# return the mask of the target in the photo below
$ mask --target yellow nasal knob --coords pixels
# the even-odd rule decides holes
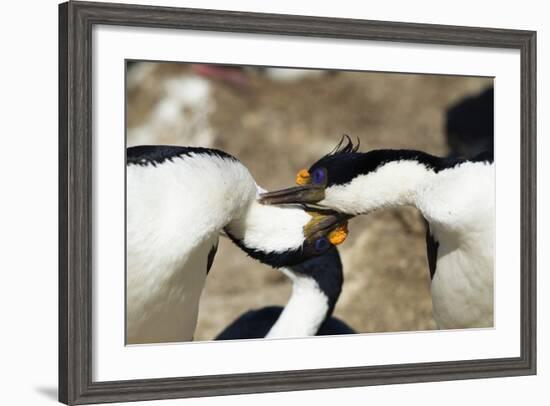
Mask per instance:
[[[296,184],[300,185],[304,185],[309,183],[310,181],[310,176],[309,172],[305,169],[303,169],[299,171],[296,177]]]
[[[344,242],[347,237],[348,233],[347,222],[339,226],[330,232],[328,236],[329,237],[329,241],[334,245],[338,245]]]

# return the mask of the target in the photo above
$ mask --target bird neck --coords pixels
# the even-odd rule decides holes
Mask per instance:
[[[233,241],[242,249],[252,256],[258,253],[269,253],[280,254],[285,252],[291,247],[301,248],[304,240],[303,228],[309,221],[311,217],[301,207],[293,206],[287,206],[283,207],[263,205],[252,199],[240,215],[232,219],[225,229]]]
[[[331,308],[329,304],[329,299],[321,289],[313,277],[301,275],[297,275],[290,270],[285,268],[279,268],[292,280],[293,284],[291,296],[279,317],[266,336],[266,338],[282,338],[312,336],[317,333],[321,325],[329,315]]]
[[[322,204],[328,207],[334,207],[343,212],[354,215],[365,214],[378,209],[396,207],[406,205],[419,206],[419,200],[423,190],[428,187],[436,175],[435,171],[424,163],[413,160],[400,160],[386,163],[375,170],[364,174],[359,174],[348,183],[343,185],[337,185],[327,188]]]

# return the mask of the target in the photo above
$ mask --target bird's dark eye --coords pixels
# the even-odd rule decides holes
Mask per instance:
[[[325,171],[323,168],[319,168],[314,171],[312,176],[314,185],[315,184],[323,184],[325,181]]]
[[[321,237],[315,241],[315,249],[317,252],[321,252],[328,248],[329,246],[329,242],[327,238],[325,237]]]

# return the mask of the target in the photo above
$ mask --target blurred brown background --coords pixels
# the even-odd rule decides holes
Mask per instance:
[[[190,145],[219,148],[235,156],[247,166],[259,185],[269,190],[293,185],[296,171],[308,166],[333,148],[343,133],[360,139],[362,151],[377,148],[411,148],[438,155],[447,155],[444,126],[445,111],[450,105],[491,85],[492,79],[471,77],[355,72],[300,71],[278,69],[238,68],[186,64],[138,62],[129,64],[127,72],[127,145],[152,144]],[[424,224],[414,208],[382,211],[350,221],[350,236],[340,248],[344,265],[345,283],[334,313],[359,332],[381,332],[435,329],[431,311],[430,282],[426,258]],[[196,340],[209,340],[242,313],[250,309],[275,304],[284,305],[290,293],[290,282],[280,273],[249,258],[225,238],[221,238],[219,249],[202,295]]]

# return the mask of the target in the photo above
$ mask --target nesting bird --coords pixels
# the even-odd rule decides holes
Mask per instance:
[[[439,328],[460,328],[493,326],[494,215],[494,168],[492,154],[483,154],[469,160],[461,159],[441,158],[418,151],[408,150],[377,150],[361,153],[348,137],[346,142],[342,140],[334,151],[318,160],[307,170],[299,171],[296,181],[298,186],[261,195],[261,201],[267,204],[312,203],[350,215],[367,214],[375,210],[406,205],[412,205],[419,209],[428,224],[428,257],[432,278],[431,288],[434,318]]]
[[[325,210],[310,210],[300,206],[278,207],[258,204],[257,198],[262,189],[258,187],[247,168],[233,156],[219,150],[203,148],[162,146],[140,146],[127,148],[127,343],[167,342],[192,340],[196,325],[199,301],[207,274],[214,260],[220,234],[224,233],[250,256],[273,267],[293,266],[313,257],[324,254],[336,243],[341,242],[341,229],[348,216]]]
[[[333,311],[342,289],[343,281],[342,265],[338,251],[335,247],[331,247],[326,253],[318,257],[314,257],[300,264],[279,269],[292,281],[292,294],[285,307],[275,306],[268,306],[260,309],[248,311],[240,316],[223,330],[215,340],[247,339],[256,338],[276,338],[299,337],[318,335],[354,334],[354,330],[342,321],[332,316]]]

